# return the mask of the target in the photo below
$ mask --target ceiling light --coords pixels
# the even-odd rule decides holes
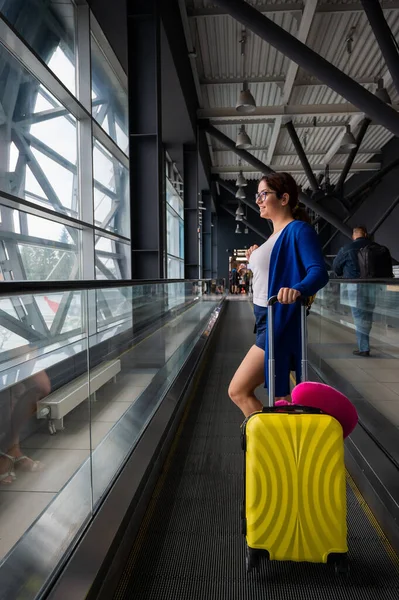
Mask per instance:
[[[236,105],[236,111],[241,114],[246,114],[253,113],[256,108],[256,103],[254,98],[251,93],[248,89],[243,89],[240,93],[239,98]]]
[[[236,191],[235,197],[240,200],[244,200],[246,199],[246,195],[243,189],[242,188],[238,188],[237,193]]]
[[[340,149],[344,150],[345,151],[350,151],[357,147],[356,141],[351,131],[350,124],[346,125],[346,132],[341,142]]]
[[[245,130],[245,126],[243,124],[240,128],[237,138],[236,143],[236,148],[241,149],[247,149],[251,147],[252,143],[248,135]]]
[[[238,214],[238,215],[235,216],[235,220],[239,222],[243,221],[243,216]]]
[[[249,232],[249,230],[247,226],[246,226],[244,230],[244,234],[248,234]]]
[[[248,185],[247,181],[243,175],[242,171],[240,171],[235,184],[238,187],[244,187]]]
[[[237,224],[235,232],[237,234],[241,234],[241,230],[240,229],[239,224]]]
[[[235,214],[237,215],[244,216],[244,214],[245,214],[241,205],[242,204],[239,204]]]
[[[384,85],[384,81],[381,77],[377,82],[377,89],[375,92],[375,94],[379,99],[388,104],[392,104],[392,102],[387,90]]]

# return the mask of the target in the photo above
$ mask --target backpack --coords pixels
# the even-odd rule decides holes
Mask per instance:
[[[358,251],[358,259],[361,279],[380,278],[393,278],[392,261],[391,255],[388,248],[375,242],[369,244]]]

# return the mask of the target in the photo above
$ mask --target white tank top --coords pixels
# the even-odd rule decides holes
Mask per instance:
[[[250,255],[249,267],[253,273],[253,303],[259,306],[266,307],[268,298],[268,288],[270,261],[271,255],[275,244],[283,230],[281,231],[269,237],[270,238]]]

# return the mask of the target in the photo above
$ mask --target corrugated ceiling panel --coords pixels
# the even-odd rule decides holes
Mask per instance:
[[[365,14],[360,11],[348,12],[316,12],[307,43],[315,51],[345,72],[356,78],[380,76],[386,72],[379,48]],[[193,38],[198,52],[197,66],[201,78],[244,77],[239,40],[242,35],[242,26],[229,16],[199,17],[190,21]],[[287,71],[290,61],[248,30],[245,65],[245,74],[253,77],[266,76],[283,76]],[[316,152],[310,158],[312,163],[323,163],[324,156],[342,133],[342,127],[315,127],[313,117],[293,117],[294,125],[305,124],[306,128],[297,127],[297,132],[306,150]],[[347,101],[324,84],[294,87],[289,104],[335,104]],[[204,107],[235,106],[242,84],[209,86],[203,87]],[[258,106],[275,106],[281,103],[281,86],[275,83],[258,83],[249,85]],[[274,164],[298,164],[297,156],[277,157],[278,153],[295,152],[286,130],[282,127],[275,151]],[[380,148],[392,138],[392,134],[382,127],[373,125],[368,130],[362,144],[363,148]],[[245,126],[254,146],[269,146],[274,124],[248,125]],[[299,21],[297,13],[279,12],[267,15],[290,33],[296,35]],[[214,163],[223,166],[239,164],[233,152],[219,152],[214,155]],[[399,10],[384,10],[385,17],[395,36],[399,38]],[[345,124],[350,117],[344,116],[321,116],[316,118],[316,124],[329,123]],[[218,128],[235,141],[239,127],[226,124]],[[212,0],[189,0],[188,5],[195,8],[213,7]],[[346,49],[346,40],[352,27],[356,27],[353,36],[353,55],[349,58]],[[357,0],[319,0],[318,5],[349,4]],[[399,94],[391,83],[387,88],[393,102],[399,102]],[[268,151],[254,151],[255,155],[265,162]],[[333,162],[341,165],[345,160],[345,155],[335,155]],[[297,79],[307,79],[309,74],[298,68]],[[356,161],[369,161],[370,155],[359,154]],[[265,3],[260,0],[250,0],[249,3],[259,6]],[[285,0],[269,0],[268,4],[283,4]],[[373,93],[375,84],[365,84],[365,88]],[[302,179],[307,186],[306,176],[295,175],[298,182]],[[247,174],[249,179],[258,179],[259,173]],[[223,174],[223,178],[232,179],[235,175]],[[337,180],[339,175],[333,174],[330,179]],[[212,147],[218,144],[212,139]]]
[[[191,32],[198,51],[197,66],[200,76],[208,78],[241,77],[252,75],[260,76],[273,75],[281,75],[286,74],[290,60],[257,36],[247,30],[247,41],[245,49],[245,66],[243,63],[241,53],[242,25],[228,16],[218,16],[216,17],[199,17],[191,21]],[[293,35],[297,34],[297,20],[289,13],[282,12],[269,15],[273,21]]]
[[[385,63],[381,57],[381,53],[366,15],[362,12],[343,12],[341,13],[316,13],[311,29],[307,44],[316,52],[350,76],[355,78],[365,76],[373,77],[380,73]],[[384,10],[385,17],[395,37],[399,36],[399,10]],[[346,48],[346,40],[352,27],[356,27],[353,33],[353,49],[352,54],[349,58]],[[300,68],[298,72],[298,78],[305,78],[309,76],[307,72]]]

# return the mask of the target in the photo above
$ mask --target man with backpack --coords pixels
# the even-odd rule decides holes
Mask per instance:
[[[372,241],[368,236],[367,229],[363,226],[358,226],[353,229],[352,237],[353,242],[340,249],[333,263],[333,269],[338,276],[347,279],[376,279],[393,277],[392,266],[392,259],[388,249]],[[370,356],[370,349],[369,336],[372,325],[373,312],[376,301],[376,285],[360,284],[348,285],[348,294],[356,331],[358,349],[353,351],[354,355],[365,357]]]

